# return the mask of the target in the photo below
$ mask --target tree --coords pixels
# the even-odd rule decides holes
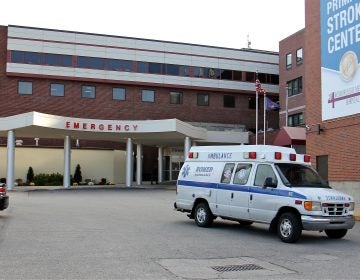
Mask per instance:
[[[27,184],[29,184],[34,181],[34,172],[32,167],[30,166],[27,173],[27,178],[26,176],[27,180]]]
[[[77,164],[74,175],[74,183],[75,181],[78,185],[82,180],[82,177],[81,168],[79,164]]]

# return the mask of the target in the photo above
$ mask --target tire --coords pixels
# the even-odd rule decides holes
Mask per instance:
[[[278,221],[277,228],[277,232],[279,237],[283,242],[288,243],[294,243],[298,241],[301,235],[302,231],[302,227],[301,222],[299,218],[296,214],[289,212],[285,213],[283,213],[280,217]]]
[[[203,202],[200,202],[202,203],[197,204],[195,208],[194,217],[196,224],[200,227],[210,227],[213,222],[214,217],[207,203]]]
[[[333,239],[340,239],[346,235],[347,231],[347,229],[336,229],[334,230],[325,230],[326,235],[330,238]]]

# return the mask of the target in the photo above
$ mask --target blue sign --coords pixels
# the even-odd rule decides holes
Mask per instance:
[[[327,120],[351,115],[360,113],[360,72],[359,68],[360,50],[360,0],[320,0],[321,42],[321,67],[322,119]]]

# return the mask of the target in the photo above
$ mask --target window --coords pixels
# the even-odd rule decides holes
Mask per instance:
[[[300,113],[296,114],[288,116],[288,126],[293,126],[291,127],[300,126],[304,124],[303,113]]]
[[[170,94],[170,104],[182,104],[182,93],[180,92],[172,92],[168,93]]]
[[[248,108],[251,109],[256,109],[256,101],[255,97],[251,97],[249,98],[248,99]]]
[[[126,90],[123,88],[113,88],[113,100],[126,100]]]
[[[19,94],[30,95],[32,94],[32,82],[20,81],[18,83],[18,92]]]
[[[219,69],[211,68],[203,68],[205,74],[205,78],[206,77],[210,79],[220,79],[220,71]]]
[[[221,183],[230,183],[231,178],[232,174],[235,164],[233,163],[226,163],[224,167],[221,179]]]
[[[296,51],[296,58],[297,64],[301,64],[303,61],[303,50],[304,49],[300,48]]]
[[[106,64],[105,68],[108,70],[115,71],[121,71],[132,72],[133,70],[133,65],[132,61],[126,60],[108,59],[106,59]]]
[[[265,185],[265,180],[267,180],[267,178],[271,178],[274,185],[277,185],[277,179],[275,174],[271,166],[266,164],[259,164],[257,168],[254,185],[258,186],[262,186],[261,187]]]
[[[77,56],[77,66],[80,68],[99,69],[104,69],[105,60],[103,58],[89,57],[83,57],[79,56],[78,58]]]
[[[44,62],[45,65],[58,66],[72,67],[72,57],[69,55],[50,54],[45,54],[44,57],[45,61]]]
[[[255,73],[253,72],[246,72],[246,82],[255,82]]]
[[[233,80],[233,71],[231,70],[221,70],[221,79],[224,80]]]
[[[209,106],[209,96],[208,94],[198,93],[197,96],[197,105],[202,106]]]
[[[240,81],[242,81],[242,72],[240,71],[233,71],[233,80]]]
[[[163,66],[166,66],[166,74],[169,75],[179,75],[179,66],[177,65],[176,65],[167,64]]]
[[[205,76],[204,72],[204,68],[200,67],[194,67],[193,69],[194,75],[194,77],[203,77]]]
[[[290,53],[286,55],[286,69],[290,69],[292,66],[292,54]]]
[[[241,185],[245,185],[247,183],[251,169],[252,165],[250,164],[245,164],[239,163],[237,166],[233,182],[235,184]]]
[[[138,73],[149,73],[149,63],[147,62],[138,62],[137,65],[137,69]]]
[[[162,74],[162,64],[158,63],[149,63],[149,73],[154,74]]]
[[[24,52],[20,51],[11,51],[11,62],[16,63],[23,63],[24,59]]]
[[[289,97],[295,95],[302,93],[303,88],[302,83],[302,77],[299,77],[295,79],[288,82],[287,81],[288,95]]]
[[[235,96],[229,95],[224,95],[223,99],[224,101],[224,107],[231,108],[235,108]]]
[[[24,63],[31,64],[40,64],[41,60],[41,55],[39,53],[29,52],[25,52],[24,55],[25,53],[24,59]]]
[[[96,90],[95,86],[82,86],[82,97],[85,98],[89,98],[94,99],[96,96]]]
[[[180,76],[190,76],[190,67],[188,66],[180,66],[179,72]]]
[[[155,102],[155,91],[153,90],[142,90],[141,100],[144,102]]]
[[[50,95],[53,96],[64,96],[64,84],[52,83],[50,86]]]

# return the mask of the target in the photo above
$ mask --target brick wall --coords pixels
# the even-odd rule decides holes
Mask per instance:
[[[286,96],[287,92],[286,88],[287,82],[295,79],[301,77],[303,78],[303,84],[305,83],[304,70],[304,63],[308,62],[307,54],[304,50],[305,34],[305,28],[288,37],[279,42],[279,89],[280,105],[282,114],[280,114],[280,120],[279,126],[282,127],[286,125],[286,116],[285,112],[286,108]],[[300,94],[292,96],[288,98],[288,110],[290,110],[289,115],[300,113],[304,113],[304,119],[306,118],[305,113],[305,109],[291,110],[297,107],[304,106],[305,104],[305,91],[303,87],[303,92]],[[296,53],[299,48],[303,48],[303,54],[304,58],[303,63],[298,64],[296,60]],[[286,68],[286,57],[290,52],[292,55],[292,67],[289,69]]]
[[[320,15],[319,0],[306,0],[305,5],[306,17],[305,56],[306,61],[305,65],[306,79],[305,87],[306,95],[306,123],[310,125],[310,130],[307,135],[307,153],[312,156],[312,163],[316,165],[316,156],[324,155],[328,155],[329,170],[329,181],[360,181],[360,114],[353,115],[345,118],[340,118],[323,122],[321,120],[321,102],[320,41]],[[325,130],[318,135],[316,129],[317,123]]]

